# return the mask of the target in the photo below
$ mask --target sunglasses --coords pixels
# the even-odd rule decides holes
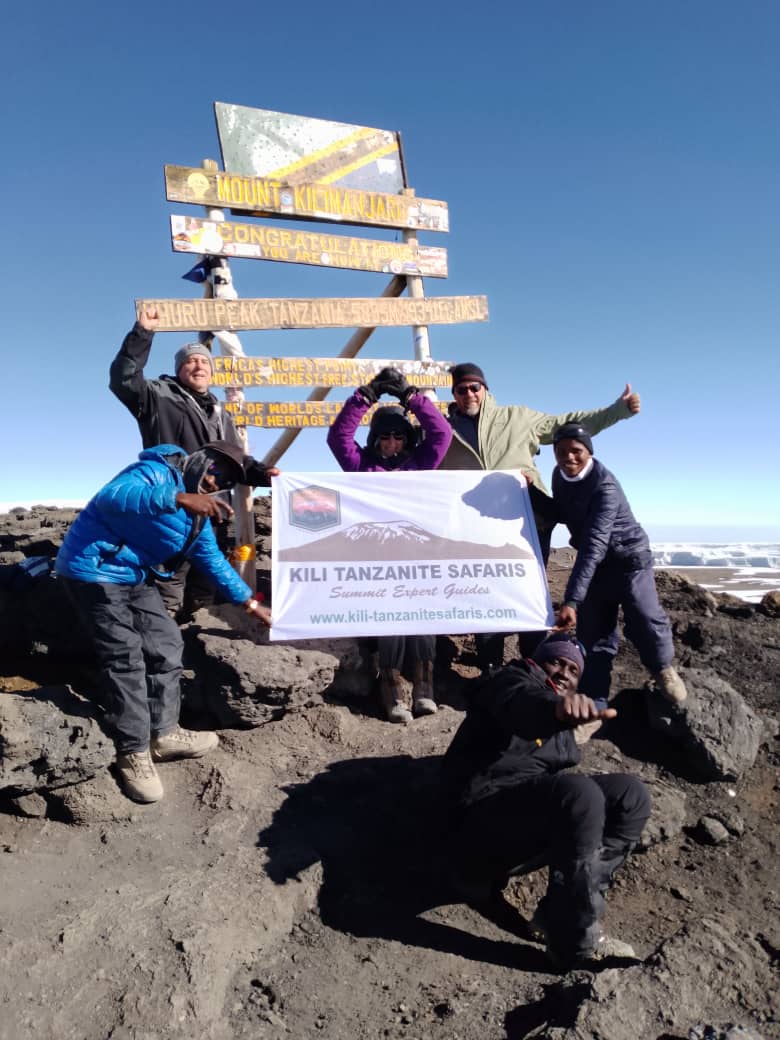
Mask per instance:
[[[406,436],[403,432],[399,431],[391,431],[391,432],[379,434],[378,439],[381,440],[395,439],[396,440],[405,440]]]
[[[455,387],[453,392],[459,396],[463,396],[469,393],[476,395],[482,389],[482,385],[478,383],[470,383],[468,384],[461,384]]]

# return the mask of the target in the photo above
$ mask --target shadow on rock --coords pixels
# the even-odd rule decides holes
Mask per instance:
[[[324,924],[345,933],[386,939],[526,971],[550,971],[540,948],[471,934],[451,924],[431,921],[419,916],[426,911],[460,901],[450,887],[445,836],[438,800],[439,758],[414,759],[404,756],[387,758],[367,758],[338,762],[306,783],[287,788],[287,799],[276,813],[270,826],[260,833],[257,844],[268,853],[267,874],[276,884],[283,884],[317,862],[322,863],[323,879],[319,895],[319,913]]]

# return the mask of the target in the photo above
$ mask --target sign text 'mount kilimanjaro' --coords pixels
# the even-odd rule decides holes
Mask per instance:
[[[447,232],[449,228],[448,206],[443,201],[338,187],[329,184],[307,183],[291,185],[268,179],[194,168],[165,165],[166,194],[167,200],[208,206],[229,207],[235,211],[295,219],[310,219],[350,224]]]
[[[408,275],[447,277],[447,250],[439,247],[411,246],[405,243],[351,237],[305,230],[301,231],[258,224],[213,221],[173,214],[170,218],[172,247],[175,251],[233,258],[244,258],[287,262],[327,267]]]
[[[400,298],[272,298],[227,300],[209,299],[141,299],[135,301],[137,318],[144,310],[157,309],[159,316],[158,331],[190,331],[288,329],[335,327],[418,326],[486,321],[488,317],[487,296],[465,296],[461,297]]]

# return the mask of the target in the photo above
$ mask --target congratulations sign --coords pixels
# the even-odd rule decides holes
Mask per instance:
[[[285,473],[273,479],[272,641],[332,637],[462,633],[539,630],[553,624],[553,614],[525,480],[520,472],[428,471],[364,473]]]

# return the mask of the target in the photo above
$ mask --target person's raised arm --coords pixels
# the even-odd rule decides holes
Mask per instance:
[[[138,320],[125,338],[110,367],[109,390],[137,417],[144,411],[147,393],[147,383],[143,373],[150,354],[154,333],[159,326],[159,314],[156,308],[143,310]]]

